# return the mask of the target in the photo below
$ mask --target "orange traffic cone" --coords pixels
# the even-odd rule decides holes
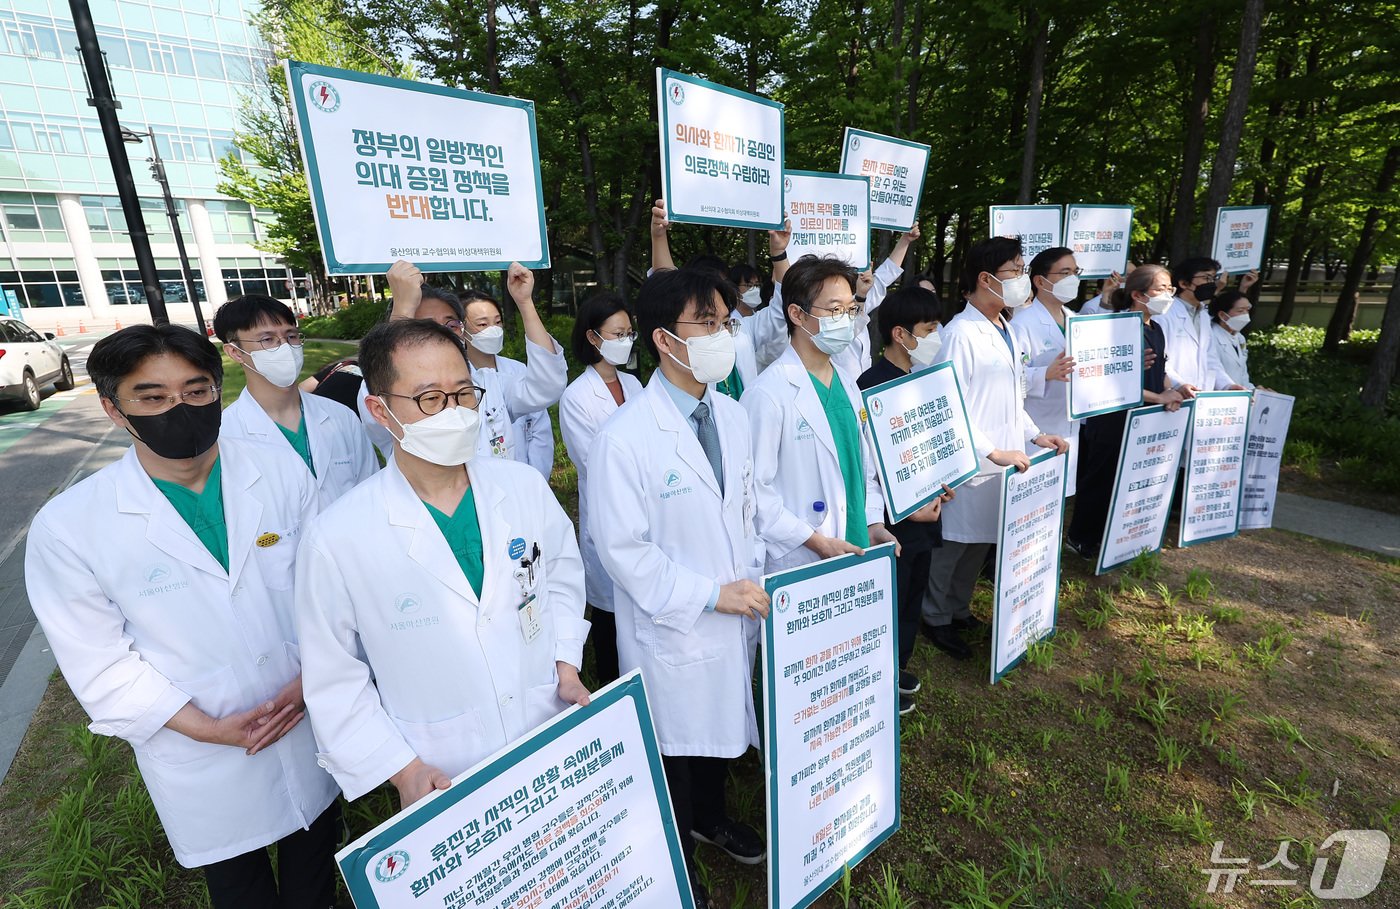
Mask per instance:
[[[56,336],[64,336],[66,333],[62,324],[58,324],[56,332]]]
[[[87,331],[85,324],[81,319],[79,323],[78,333],[86,333]]]

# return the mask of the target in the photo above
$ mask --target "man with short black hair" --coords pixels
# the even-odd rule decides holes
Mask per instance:
[[[1210,391],[1224,389],[1239,389],[1222,367],[1213,342],[1208,304],[1217,291],[1221,267],[1219,262],[1206,257],[1190,257],[1172,267],[1171,274],[1176,293],[1173,303],[1165,313],[1152,317],[1164,330],[1167,357],[1166,368],[1169,390],[1176,390],[1188,399],[1197,391]]]
[[[278,300],[258,295],[246,295],[222,305],[214,316],[214,329],[229,357],[244,368],[247,384],[237,400],[226,409],[221,428],[222,438],[241,438],[273,445],[289,444],[312,475],[322,510],[379,468],[372,446],[355,414],[329,400],[300,391],[297,383],[304,361],[303,338],[292,310]]]
[[[317,764],[315,743],[305,716],[292,601],[294,553],[304,526],[318,511],[312,478],[290,449],[219,438],[221,357],[206,337],[166,323],[128,327],[97,342],[87,364],[107,416],[135,440],[124,457],[55,497],[36,515],[29,532],[25,571],[29,599],[67,682],[92,720],[91,731],[128,740],[178,862],[204,868],[214,909],[277,906],[330,907],[335,899],[333,855],[340,830],[335,783]],[[266,847],[275,843],[279,854],[276,879]]]

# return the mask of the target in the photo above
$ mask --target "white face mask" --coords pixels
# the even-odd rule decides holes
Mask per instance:
[[[274,350],[243,351],[252,358],[252,369],[275,386],[282,388],[290,387],[296,382],[304,363],[304,351],[302,347],[284,343]]]
[[[478,411],[467,407],[455,405],[414,423],[404,424],[389,410],[390,415],[403,431],[403,436],[397,439],[404,452],[439,466],[454,467],[468,463],[475,456],[480,423]],[[381,396],[380,400],[388,411],[388,405]]]
[[[916,337],[916,345],[913,349],[905,348],[910,357],[912,365],[920,368],[930,366],[940,350],[942,342],[941,336],[936,330],[923,337]]]
[[[1146,302],[1147,310],[1153,315],[1162,315],[1170,308],[1174,301],[1173,295],[1169,292],[1149,297]]]
[[[1250,313],[1243,313],[1242,314],[1228,318],[1225,323],[1229,329],[1237,333],[1243,330],[1250,322]]]
[[[1019,308],[1029,302],[1032,289],[1031,281],[1028,275],[1024,274],[1011,279],[1000,280],[1001,288],[1001,298],[1005,307],[1013,309]]]
[[[608,363],[616,367],[624,366],[629,361],[634,342],[632,338],[618,339],[609,339],[600,337],[600,343],[598,347],[601,356]]]
[[[735,360],[734,337],[724,328],[712,334],[684,340],[669,331],[665,332],[688,349],[689,366],[668,352],[668,356],[680,366],[690,371],[697,382],[708,385],[727,379],[734,368]]]
[[[468,342],[481,353],[493,356],[500,353],[504,344],[504,332],[502,326],[488,326],[477,333],[467,332]]]
[[[753,287],[743,292],[741,296],[743,303],[751,309],[757,309],[761,304],[761,288],[757,287]]]
[[[836,356],[846,349],[854,340],[855,332],[854,320],[849,314],[839,316],[819,317],[819,331],[815,334],[808,332],[817,348],[829,356]]]
[[[1069,275],[1053,283],[1050,289],[1051,295],[1060,303],[1066,303],[1074,299],[1078,294],[1080,279],[1078,275]]]

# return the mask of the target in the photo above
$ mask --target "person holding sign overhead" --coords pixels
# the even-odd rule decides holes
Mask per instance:
[[[767,850],[758,832],[726,815],[725,793],[729,761],[759,744],[752,684],[759,623],[769,615],[768,597],[760,585],[764,542],[774,518],[775,505],[757,494],[749,425],[741,406],[711,387],[733,369],[733,332],[723,284],[709,272],[682,269],[655,273],[642,285],[637,304],[640,334],[659,364],[645,390],[622,406],[599,430],[588,455],[588,526],[604,569],[613,581],[620,670],[640,669],[645,678],[678,826],[699,906],[709,905],[694,870],[694,842],[710,843],[742,863],[762,862]]]
[[[968,305],[942,329],[943,342],[936,362],[952,361],[962,388],[976,453],[981,461],[981,472],[961,489],[957,499],[943,510],[944,546],[933,551],[928,588],[923,607],[924,628],[936,647],[959,661],[971,658],[971,650],[956,630],[981,624],[970,613],[969,606],[978,575],[997,536],[1002,467],[1013,466],[1022,471],[1030,467],[1025,444],[1066,452],[1069,443],[1059,436],[1043,432],[1025,410],[1024,401],[1028,382],[1024,355],[1004,314],[1024,307],[1031,300],[1031,280],[1025,273],[1020,238],[994,237],[975,244],[968,252],[961,285],[969,290]]]
[[[854,378],[838,369],[832,361],[850,345],[855,329],[854,271],[837,259],[803,256],[785,275],[783,304],[790,338],[790,345],[743,398],[754,443],[755,483],[761,496],[770,495],[782,503],[778,519],[768,536],[767,574],[842,554],[862,552],[868,546],[895,541],[883,522],[884,512],[873,453],[862,430],[865,417]]]
[[[577,674],[589,625],[583,618],[583,569],[571,524],[541,475],[525,464],[478,454],[480,388],[472,384],[471,370],[456,333],[430,320],[400,320],[377,325],[361,340],[359,358],[375,418],[395,436],[393,456],[385,468],[335,503],[302,539],[297,569],[296,608],[308,708],[322,761],[351,801],[389,780],[407,807],[567,707],[590,699]]]
[[[1025,409],[1040,429],[1067,439],[1070,445],[1066,485],[1066,497],[1076,493],[1075,471],[1079,454],[1077,448],[1080,421],[1068,419],[1067,389],[1075,360],[1066,355],[1066,304],[1078,295],[1081,271],[1071,250],[1065,247],[1052,247],[1036,255],[1030,263],[1029,272],[1034,294],[1034,300],[1018,312],[1010,326],[1024,357],[1030,358],[1025,366],[1026,380]],[[1037,446],[1027,442],[1028,455]]]
[[[583,558],[587,602],[593,607],[591,640],[595,659],[595,675],[600,683],[607,684],[619,677],[614,604],[614,586],[601,561],[590,530],[588,454],[599,428],[624,404],[642,393],[640,381],[621,369],[632,357],[636,335],[630,315],[622,298],[613,292],[591,294],[579,305],[573,329],[572,348],[576,361],[588,364],[580,376],[567,387],[561,399],[559,412],[561,433],[569,457],[577,469],[580,550]]]

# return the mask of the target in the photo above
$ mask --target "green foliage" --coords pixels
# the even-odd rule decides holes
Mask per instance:
[[[302,321],[301,326],[303,332],[310,337],[355,340],[362,338],[372,327],[384,318],[387,311],[387,303],[376,300],[362,300],[324,316],[311,317]]]

